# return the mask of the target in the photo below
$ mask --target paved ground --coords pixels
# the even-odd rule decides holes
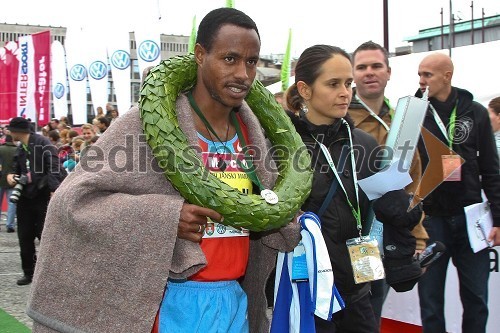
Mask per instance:
[[[0,224],[0,307],[8,313],[29,327],[32,328],[32,321],[25,313],[26,303],[30,285],[26,286],[17,286],[16,280],[22,277],[22,273],[20,259],[17,233],[6,233],[5,221],[1,219]]]

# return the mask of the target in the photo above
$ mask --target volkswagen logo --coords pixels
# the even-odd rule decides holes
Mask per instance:
[[[128,68],[130,65],[130,57],[129,53],[123,50],[116,50],[112,55],[110,59],[111,65],[116,68],[120,70],[124,70]]]
[[[89,76],[96,80],[100,80],[107,76],[108,70],[107,66],[104,62],[100,61],[93,61],[89,67]]]
[[[216,229],[219,234],[224,234],[226,231],[226,226],[222,224],[217,224],[217,225]]]
[[[73,66],[70,71],[70,78],[74,80],[75,81],[81,81],[85,79],[87,74],[84,66],[80,64],[77,64]]]
[[[54,86],[53,90],[53,94],[57,99],[61,99],[63,96],[65,92],[65,89],[64,85],[59,82]]]
[[[151,40],[145,40],[139,45],[138,52],[139,57],[143,60],[147,62],[152,62],[156,60],[160,55],[160,49],[157,44],[157,43]]]

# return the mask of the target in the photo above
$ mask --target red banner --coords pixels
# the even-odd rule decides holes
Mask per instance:
[[[50,46],[51,40],[50,31],[47,31],[30,35],[20,37],[18,43],[12,42],[7,43],[0,53],[0,123],[7,123],[12,117],[21,116],[36,121],[38,126],[44,126],[49,122],[50,108],[50,65],[51,61]]]
[[[13,52],[17,49],[17,44],[14,42],[10,42],[4,47],[0,49],[0,124],[8,124],[10,119],[17,115],[16,100],[18,69],[19,63]]]
[[[50,90],[51,42],[50,31],[46,31],[32,35],[34,48],[35,72],[36,88],[35,95],[35,99],[38,121],[38,126],[45,126],[50,120]]]

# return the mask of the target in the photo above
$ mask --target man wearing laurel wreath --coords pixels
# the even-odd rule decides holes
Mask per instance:
[[[41,250],[27,312],[35,320],[33,332],[250,332],[264,332],[269,330],[269,320],[266,316],[265,284],[275,264],[277,251],[291,251],[299,241],[299,224],[291,223],[277,231],[254,233],[220,224],[224,217],[214,210],[188,203],[164,176],[152,150],[145,142],[139,110],[136,106],[117,119],[91,148],[51,200]],[[178,96],[176,110],[178,122],[190,145],[199,149],[198,154],[207,169],[222,181],[250,195],[256,186],[254,179],[267,189],[272,188],[276,178],[276,169],[268,154],[266,141],[261,125],[244,100],[255,77],[260,48],[260,36],[253,20],[240,11],[228,7],[211,11],[200,23],[195,50],[198,77],[192,89]],[[253,161],[255,175],[249,175],[245,167],[249,162],[240,150],[249,144],[263,155]],[[116,209],[95,211],[97,205]]]

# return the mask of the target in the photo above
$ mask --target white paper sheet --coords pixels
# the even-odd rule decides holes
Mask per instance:
[[[492,245],[487,240],[493,226],[493,221],[492,216],[488,202],[484,201],[484,202],[471,205],[464,208],[467,222],[467,228],[470,244],[473,251],[475,253]]]
[[[367,178],[358,181],[358,184],[370,200],[374,200],[379,198],[386,193],[390,191],[403,189],[406,186],[412,182],[412,180],[407,170],[403,171],[398,168],[399,161],[393,161],[389,167]]]

